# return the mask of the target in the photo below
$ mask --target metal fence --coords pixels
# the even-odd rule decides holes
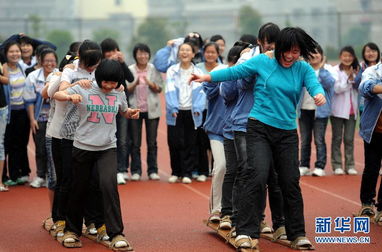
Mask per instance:
[[[329,48],[336,50],[343,46],[348,44],[358,47],[367,42],[372,41],[382,46],[382,10],[374,10],[370,11],[337,12],[293,13],[276,13],[262,16],[263,23],[268,22],[273,22],[277,24],[281,27],[288,26],[298,26],[304,29],[310,34],[325,48]],[[110,30],[118,32],[119,36],[118,41],[122,44],[121,49],[126,50],[128,44],[131,40],[137,28],[144,20],[125,17],[110,19],[63,19],[41,18],[40,22],[36,23],[29,19],[8,19],[0,18],[0,38],[4,39],[13,34],[21,32],[33,36],[45,39],[51,30],[65,30],[70,32],[74,40],[82,40],[86,38],[93,38],[94,33],[101,30]],[[201,33],[203,37],[207,37],[213,34],[221,33],[226,39],[228,48],[240,37],[239,31],[238,13],[218,15],[208,15],[196,17],[188,17],[173,19],[166,17],[168,21],[168,28],[174,36],[182,36],[181,32],[197,31]],[[179,23],[183,24],[183,29],[174,29],[174,23]]]

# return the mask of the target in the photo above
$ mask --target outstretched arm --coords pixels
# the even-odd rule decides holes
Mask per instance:
[[[326,99],[324,95],[320,93],[318,94],[317,95],[313,97],[315,102],[316,107],[317,106],[321,106],[325,104],[326,103]]]
[[[201,82],[211,82],[211,75],[209,74],[197,75],[199,74],[191,74],[191,78],[190,78],[189,82],[193,82],[192,81],[203,83]]]

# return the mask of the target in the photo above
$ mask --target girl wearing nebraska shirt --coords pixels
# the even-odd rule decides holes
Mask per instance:
[[[105,226],[96,226],[99,236],[106,231],[110,239],[112,248],[130,250],[131,246],[123,235],[123,226],[119,198],[115,176],[117,167],[116,144],[116,115],[119,111],[125,118],[139,118],[139,109],[128,109],[125,93],[114,90],[120,86],[119,81],[121,77],[121,68],[119,62],[112,60],[104,60],[98,67],[95,73],[96,82],[92,82],[91,86],[88,90],[75,86],[56,93],[53,97],[60,101],[71,101],[78,106],[78,111],[80,119],[74,138],[72,157],[72,166],[73,172],[71,193],[69,194],[68,209],[63,245],[67,247],[82,247],[79,237],[82,232],[82,222],[84,215],[85,202],[87,190],[92,179],[97,179],[103,197],[97,201],[98,206],[103,206]],[[93,177],[95,173],[99,175]]]

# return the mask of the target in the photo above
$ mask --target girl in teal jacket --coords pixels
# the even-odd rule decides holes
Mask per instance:
[[[263,54],[253,58],[237,66],[213,72],[208,75],[194,75],[190,80],[195,81],[210,81],[215,82],[239,79],[257,75],[257,79],[254,88],[254,104],[248,116],[247,133],[247,144],[248,168],[244,170],[243,180],[244,188],[238,210],[236,233],[236,245],[241,248],[258,247],[258,241],[263,210],[266,198],[266,187],[272,160],[276,171],[279,175],[279,181],[283,196],[285,206],[286,232],[292,248],[308,248],[313,246],[305,235],[305,227],[303,209],[303,201],[299,181],[300,176],[298,162],[298,137],[296,127],[296,108],[301,95],[302,88],[305,87],[314,100],[317,107],[325,104],[324,90],[319,83],[312,67],[307,63],[300,60],[300,55],[307,59],[316,49],[318,43],[301,29],[288,27],[282,30],[275,46],[274,58]]]

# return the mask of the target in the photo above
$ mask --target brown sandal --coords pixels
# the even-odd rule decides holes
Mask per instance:
[[[272,241],[283,240],[287,240],[286,231],[284,226],[280,226],[280,227],[276,229],[277,230],[273,233],[273,237]]]
[[[62,245],[67,248],[81,248],[82,246],[82,244],[78,236],[78,235],[73,232],[67,231],[62,238]],[[73,242],[71,242],[65,240],[69,239],[71,238],[75,241]]]
[[[292,249],[299,250],[310,250],[314,248],[313,246],[307,237],[299,236],[301,237],[297,237],[294,241],[292,241],[290,246]]]
[[[133,248],[127,240],[123,235],[116,235],[112,240],[110,244],[110,248],[115,251],[133,251]],[[126,243],[127,245],[123,247],[116,247],[116,243],[120,241],[122,241]]]

